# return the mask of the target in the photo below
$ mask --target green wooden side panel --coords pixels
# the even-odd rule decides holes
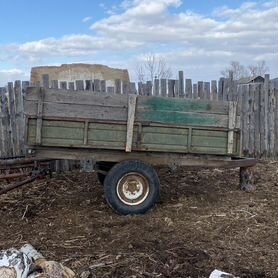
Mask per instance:
[[[138,99],[139,107],[142,107],[147,110],[160,111],[165,111],[188,112],[198,112],[211,113],[209,112],[215,113],[216,110],[218,113],[227,114],[228,112],[228,105],[221,103],[221,105],[217,104],[219,103],[203,100],[195,100],[185,99],[173,98],[153,97],[139,97]]]
[[[181,113],[173,111],[156,111],[148,110],[146,111],[138,111],[136,118],[137,119],[148,122],[155,122],[169,124],[178,125],[209,126],[216,126],[223,127],[227,126],[227,117],[220,115],[215,115],[211,114],[209,115],[198,113]]]
[[[187,152],[188,132],[188,128],[173,128],[165,127],[147,126],[143,126],[142,131],[142,140],[139,148],[143,150],[158,151],[183,152]]]
[[[197,130],[192,130],[192,132],[191,151],[193,152],[213,154],[223,154],[227,153],[227,148],[228,132],[226,131],[219,131]]]

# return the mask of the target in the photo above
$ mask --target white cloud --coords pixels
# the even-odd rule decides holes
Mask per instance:
[[[92,17],[88,16],[89,17],[84,17],[82,20],[83,23],[85,23],[89,21],[91,21]]]
[[[31,65],[42,63],[52,63],[54,59],[65,62],[71,62],[76,59],[86,61],[109,61],[110,66],[117,60],[117,64],[122,60],[123,67],[127,66],[127,61],[137,60],[139,54],[150,51],[164,55],[174,68],[178,67],[190,69],[202,68],[204,72],[196,72],[200,77],[208,75],[217,74],[214,78],[218,77],[220,70],[228,64],[230,60],[237,60],[243,63],[250,64],[262,59],[266,61],[272,72],[276,74],[277,65],[273,57],[277,54],[275,35],[278,31],[277,22],[278,7],[271,1],[261,3],[253,2],[243,3],[239,8],[220,7],[215,9],[211,16],[175,9],[183,4],[181,0],[125,0],[113,8],[112,14],[94,23],[90,27],[94,34],[73,34],[64,36],[60,38],[47,38],[42,40],[3,46],[6,58],[9,55],[9,60],[18,63],[26,62]]]
[[[29,74],[20,69],[15,68],[13,69],[0,69],[0,87],[3,86],[7,85],[7,82],[11,82],[17,80],[29,80]]]

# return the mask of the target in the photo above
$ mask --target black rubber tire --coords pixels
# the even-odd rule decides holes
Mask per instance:
[[[104,185],[105,197],[107,202],[113,210],[120,214],[124,215],[128,215],[143,214],[153,208],[159,197],[160,193],[160,182],[157,174],[154,168],[150,165],[144,162],[137,160],[128,160],[119,163],[114,166],[108,173],[104,181]],[[140,174],[145,178],[148,183],[149,190],[145,200],[141,203],[137,205],[129,205],[125,203],[118,197],[117,192],[117,185],[121,178],[127,174],[132,172]]]
[[[100,168],[100,170],[109,172],[109,170],[116,164],[113,162],[106,162],[100,161],[96,163],[98,164],[98,168],[99,170]],[[104,183],[104,182],[106,175],[102,173],[98,172],[97,171],[97,176],[100,183],[102,186]]]

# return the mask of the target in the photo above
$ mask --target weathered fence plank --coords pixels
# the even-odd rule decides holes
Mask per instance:
[[[190,79],[186,79],[185,82],[185,97],[187,98],[191,98],[193,97],[192,92],[192,80]]]
[[[185,94],[184,91],[184,75],[183,71],[179,71],[178,76],[179,74],[178,85],[178,96],[181,98],[183,98]]]

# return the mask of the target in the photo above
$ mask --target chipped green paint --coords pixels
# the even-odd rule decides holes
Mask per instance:
[[[219,121],[216,117],[210,116],[204,114],[188,113],[171,112],[161,111],[144,111],[139,117],[146,121],[157,122],[166,123],[170,123],[178,125],[195,125],[204,126],[217,125]]]
[[[197,111],[210,111],[212,108],[211,104],[207,102],[203,101],[185,100],[170,98],[153,97],[146,101],[147,102],[143,105],[148,109],[152,110],[169,111],[190,112]]]

